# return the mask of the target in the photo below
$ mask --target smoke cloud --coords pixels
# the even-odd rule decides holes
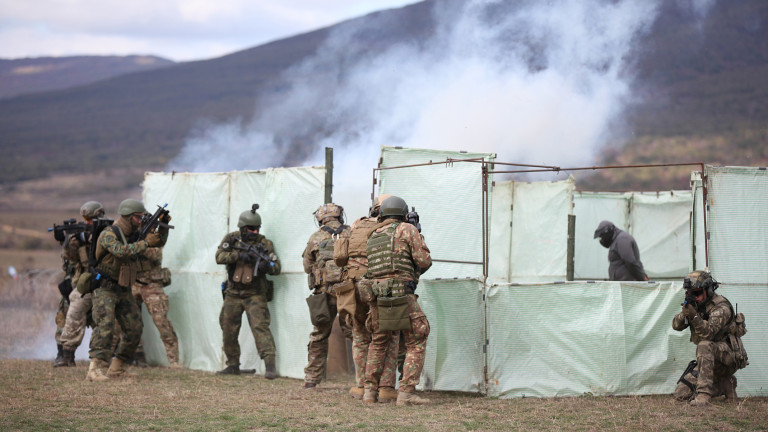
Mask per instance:
[[[382,13],[340,25],[313,57],[285,73],[284,80],[290,89],[276,98],[264,98],[254,121],[213,125],[197,133],[169,168],[178,170],[215,171],[254,169],[288,164],[323,165],[324,146],[335,148],[335,201],[364,211],[369,200],[371,171],[377,164],[381,145],[497,153],[499,161],[564,166],[592,165],[597,149],[622,135],[621,112],[630,99],[632,48],[656,18],[657,0],[553,0],[549,1],[445,0],[431,2],[435,26],[428,38],[393,44],[383,51],[369,49],[375,34],[396,31],[396,23]],[[302,160],[292,159],[299,149],[309,156]],[[699,0],[702,11],[715,0]]]

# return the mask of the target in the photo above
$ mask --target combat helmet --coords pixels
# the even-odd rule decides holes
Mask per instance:
[[[706,271],[698,270],[692,272],[685,276],[683,286],[686,291],[693,291],[701,289],[706,291],[707,295],[707,301],[713,297],[715,290],[719,287],[719,283],[715,281],[710,272]]]
[[[390,197],[392,197],[392,195],[388,194],[381,194],[375,198],[373,202],[373,206],[369,209],[369,217],[377,217],[379,214],[380,208],[383,201]]]
[[[80,212],[81,216],[85,219],[96,219],[104,216],[105,212],[103,208],[102,204],[96,201],[88,201],[80,207]]]
[[[253,204],[251,210],[244,211],[240,214],[237,226],[238,228],[242,228],[248,226],[254,226],[260,229],[261,223],[261,216],[255,211],[259,208],[259,204]]]
[[[408,211],[408,207],[406,203],[402,198],[395,196],[391,196],[383,200],[380,209],[380,217],[386,217],[390,216],[401,217],[405,217]]]
[[[122,216],[128,216],[135,213],[139,213],[143,214],[147,212],[142,202],[135,199],[128,198],[121,202],[118,209],[118,214]]]
[[[320,206],[317,209],[313,214],[320,225],[326,222],[331,218],[337,219],[343,224],[343,217],[342,215],[344,210],[342,206],[337,205],[333,203],[328,203]]]

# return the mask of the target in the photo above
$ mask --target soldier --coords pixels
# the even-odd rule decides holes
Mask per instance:
[[[737,400],[736,388],[737,382],[734,373],[749,364],[740,338],[746,333],[743,313],[736,314],[730,302],[724,297],[715,293],[719,283],[714,280],[708,271],[695,271],[688,274],[684,280],[684,287],[686,291],[686,301],[681,312],[675,315],[672,325],[674,330],[681,331],[689,327],[691,335],[690,339],[696,346],[696,360],[697,366],[690,375],[682,377],[675,392],[675,397],[679,400],[691,400],[690,406],[703,406],[708,405],[712,397],[722,394],[730,402]]]
[[[180,368],[178,342],[177,336],[170,321],[167,316],[169,309],[169,297],[164,292],[163,287],[170,284],[170,271],[162,266],[162,247],[149,247],[139,257],[138,263],[139,267],[136,280],[132,286],[132,293],[140,311],[142,303],[146,303],[147,309],[158,330],[166,350],[166,354],[171,368]],[[146,365],[142,341],[140,342],[135,357],[138,365]],[[170,214],[166,222],[170,220]]]
[[[226,265],[228,277],[224,294],[224,303],[219,317],[223,335],[223,346],[226,357],[226,368],[216,373],[240,375],[240,348],[238,337],[241,327],[243,311],[247,315],[259,354],[265,364],[265,379],[274,379],[278,377],[276,369],[276,351],[273,336],[270,330],[270,315],[267,302],[271,297],[272,282],[267,279],[266,275],[280,275],[281,267],[272,242],[259,233],[261,225],[261,217],[256,211],[258,204],[254,204],[251,210],[241,212],[237,225],[239,229],[226,235],[220,244],[216,253],[216,263]]]
[[[92,293],[82,294],[74,288],[69,295],[69,308],[61,337],[62,353],[62,358],[54,363],[54,367],[75,366],[75,352],[82,342],[85,333],[85,329],[92,306]],[[89,264],[88,258],[93,240],[87,232],[73,234],[67,237],[63,246],[62,257],[68,261],[73,266],[72,285],[76,286],[81,275],[88,271]],[[88,201],[81,207],[80,212],[86,224],[93,227],[94,219],[103,217],[105,212],[101,203],[94,201]]]
[[[131,293],[131,286],[135,279],[137,271],[137,258],[149,247],[163,246],[168,236],[168,228],[162,228],[157,232],[149,233],[144,240],[138,240],[136,235],[143,215],[147,212],[141,201],[126,198],[118,207],[119,217],[115,223],[101,232],[96,243],[94,284],[92,312],[94,323],[89,352],[91,362],[86,379],[90,381],[102,381],[123,376],[126,370],[126,363],[132,359],[140,340],[143,328],[139,309]],[[115,320],[117,320],[122,331],[122,337],[115,351],[115,356],[109,364],[113,353],[111,348],[115,330]]]
[[[643,265],[640,259],[639,249],[635,240],[630,234],[618,228],[610,221],[605,220],[600,222],[599,227],[595,230],[593,238],[600,238],[600,244],[609,250],[608,254],[609,264],[609,280],[614,281],[647,281],[648,277],[644,271]]]
[[[366,245],[370,235],[376,228],[381,226],[377,219],[382,201],[392,195],[382,194],[376,198],[367,217],[360,217],[352,226],[346,254],[335,257],[335,261],[338,266],[346,266],[345,277],[353,282],[355,294],[355,312],[351,319],[352,323],[353,357],[356,371],[355,386],[351,388],[349,392],[351,396],[357,399],[362,399],[364,391],[366,364],[371,337],[371,333],[366,325],[366,320],[369,314],[370,304],[361,298],[360,284],[364,283],[363,278],[368,268]],[[396,379],[396,362],[395,358],[398,338],[392,338],[384,359],[384,366],[380,380],[377,401],[383,403],[396,401],[397,393],[394,388]]]
[[[350,234],[349,226],[343,224],[343,207],[331,203],[320,206],[313,214],[321,228],[311,235],[302,254],[304,271],[309,275],[309,289],[313,291],[313,295],[322,295],[320,299],[325,298],[322,308],[327,308],[329,320],[321,322],[316,322],[310,336],[310,341],[308,345],[308,363],[304,369],[305,375],[304,388],[308,389],[316,387],[324,377],[327,365],[328,347],[328,341],[337,312],[336,288],[340,286],[342,281],[342,267],[337,266],[333,260],[334,244],[339,237],[348,238]],[[352,334],[344,319],[339,315],[339,322],[343,332]]]
[[[428,321],[417,301],[418,296],[414,293],[418,277],[428,269],[432,263],[429,250],[417,228],[413,225],[404,221],[409,208],[404,200],[393,195],[381,203],[379,221],[387,223],[373,232],[367,242],[368,271],[366,276],[372,279],[371,291],[377,298],[377,303],[384,308],[372,308],[371,313],[373,334],[368,353],[363,401],[369,403],[376,401],[386,350],[392,338],[400,336],[395,332],[382,329],[382,310],[389,304],[390,311],[403,308],[406,316],[404,326],[400,319],[394,327],[405,333],[406,356],[397,399],[397,406],[428,404],[429,400],[415,395],[415,387],[419,381],[425,358],[425,348],[430,329]],[[404,297],[406,302],[396,302]]]

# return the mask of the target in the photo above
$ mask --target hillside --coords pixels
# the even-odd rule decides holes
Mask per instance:
[[[430,1],[383,12],[210,60],[177,64],[153,70],[121,76],[65,90],[27,95],[0,101],[0,184],[81,170],[97,170],[141,166],[144,170],[159,169],[178,153],[193,130],[207,123],[254,118],[260,99],[284,95],[289,84],[280,81],[282,73],[316,52],[330,32],[364,19],[366,27],[363,37],[371,54],[396,44],[417,44],[435,30]],[[603,150],[595,165],[700,161],[736,165],[768,165],[768,33],[768,3],[761,0],[716,1],[706,17],[697,16],[686,2],[661,2],[658,20],[638,44],[633,65],[635,99],[626,117],[629,138]],[[580,187],[602,189],[687,187],[688,170],[668,170],[662,175],[605,171],[579,182]],[[327,132],[307,119],[306,134],[282,143],[282,165],[302,164],[313,142],[321,140]],[[324,76],[322,68],[311,79],[326,82],[331,92],[338,76]]]
[[[153,56],[77,56],[75,57],[49,57],[14,59],[0,59],[0,99],[6,99],[21,95],[67,89],[126,74],[156,69],[174,64],[171,60]]]

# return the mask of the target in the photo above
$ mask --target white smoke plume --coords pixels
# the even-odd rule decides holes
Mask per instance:
[[[341,24],[314,56],[286,73],[284,79],[290,89],[276,98],[262,99],[256,120],[246,124],[239,120],[210,127],[194,137],[169,169],[198,171],[224,171],[281,166],[296,149],[313,149],[302,165],[322,165],[325,146],[335,148],[335,201],[342,204],[360,201],[354,209],[366,209],[371,189],[370,179],[383,145],[498,153],[498,161],[565,166],[592,165],[597,149],[621,133],[621,115],[630,95],[632,48],[656,18],[657,0],[444,0],[431,2],[436,25],[430,38],[392,45],[383,51],[370,49],[378,33],[394,32],[398,25],[383,14]],[[704,10],[714,0],[698,0]]]

